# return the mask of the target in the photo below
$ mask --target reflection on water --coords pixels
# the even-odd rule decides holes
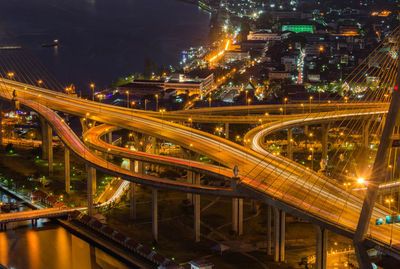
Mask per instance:
[[[54,268],[61,269],[75,269],[123,268],[131,268],[114,257],[107,253],[97,248],[66,230],[55,223],[45,220],[38,220],[38,227],[32,227],[29,221],[8,224],[6,232],[0,232],[0,263],[8,268],[21,269],[50,269]],[[6,198],[1,192],[0,197]]]
[[[53,223],[46,222],[42,222],[39,228],[32,228],[28,226],[20,226],[12,230],[10,229],[6,232],[0,232],[0,263],[8,267],[17,269],[22,268],[36,269],[51,268],[67,269],[104,268],[130,268],[116,258],[93,246],[72,234],[65,229]]]

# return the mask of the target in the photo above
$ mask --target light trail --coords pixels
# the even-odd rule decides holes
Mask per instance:
[[[184,126],[167,122],[136,113],[132,111],[79,99],[31,86],[2,79],[2,83],[8,85],[6,98],[10,98],[12,91],[16,90],[18,98],[22,103],[31,107],[46,118],[64,141],[73,151],[96,167],[118,176],[144,184],[159,184],[166,188],[172,188],[201,193],[206,191],[211,194],[220,195],[224,190],[202,186],[197,186],[136,174],[109,163],[92,154],[66,124],[49,108],[83,117],[89,112],[89,118],[97,121],[115,125],[125,129],[138,130],[144,133],[167,140],[204,155],[232,169],[235,164],[239,166],[242,187],[249,191],[288,206],[294,211],[322,221],[347,235],[354,232],[362,203],[362,198],[358,195],[348,193],[325,177],[308,170],[298,164],[276,156],[264,155],[221,138]],[[368,238],[385,248],[389,248],[390,228],[379,226],[371,230]],[[376,205],[372,216],[377,217],[390,214],[389,209]],[[400,232],[398,226],[394,224],[393,235],[393,244],[399,244]],[[362,113],[381,113],[381,109],[371,108],[370,110],[350,112],[355,115]],[[331,116],[343,114],[349,115],[348,111],[331,112]]]

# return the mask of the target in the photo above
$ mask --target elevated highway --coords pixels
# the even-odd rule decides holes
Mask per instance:
[[[347,192],[343,187],[326,177],[306,169],[302,166],[286,159],[276,156],[264,155],[226,140],[194,129],[145,116],[126,110],[87,101],[12,81],[2,80],[9,95],[3,94],[3,98],[10,98],[12,91],[15,90],[19,101],[37,111],[48,120],[61,138],[72,151],[95,167],[112,174],[116,174],[122,178],[144,184],[160,184],[160,187],[171,188],[200,193],[205,192],[217,195],[232,195],[232,191],[184,184],[136,174],[120,168],[107,162],[91,153],[61,119],[51,109],[88,118],[117,126],[121,128],[134,130],[167,140],[209,157],[229,168],[238,165],[240,172],[240,189],[244,195],[254,197],[280,208],[284,208],[289,213],[306,219],[344,235],[351,237],[355,230],[363,201],[360,195]],[[374,245],[378,245],[392,253],[397,253],[397,247],[391,246],[390,241],[395,246],[400,244],[400,227],[396,224],[389,226],[375,226],[370,230],[368,240]],[[376,205],[373,214],[373,218],[381,218],[391,213],[387,208]],[[382,109],[375,108],[368,111],[354,111],[354,113],[382,113]]]
[[[64,121],[64,120],[51,110],[40,104],[17,96],[16,100],[36,111],[47,120],[58,135],[69,149],[88,164],[111,175],[119,177],[129,181],[156,186],[160,188],[172,189],[197,193],[208,193],[225,196],[226,195],[230,196],[234,193],[228,189],[218,188],[205,187],[182,183],[171,180],[154,177],[133,172],[122,168],[117,165],[107,161],[90,151],[69,127]],[[100,121],[97,117],[99,112],[88,109],[94,114],[93,118]],[[118,119],[118,115],[110,118],[110,122]],[[64,110],[63,112],[71,113],[71,111]],[[65,100],[63,105],[66,105]]]
[[[0,214],[0,224],[6,224],[12,222],[24,221],[29,220],[35,220],[41,218],[55,218],[65,216],[69,213],[73,211],[79,210],[83,210],[86,208],[82,207],[78,207],[76,208],[52,208],[36,210],[27,211],[23,211],[15,213],[10,213]]]
[[[156,164],[173,166],[179,168],[210,175],[216,177],[227,179],[230,179],[233,175],[232,169],[230,169],[223,167],[185,159],[161,155],[153,154],[145,152],[136,151],[126,148],[110,144],[100,138],[110,132],[116,131],[122,128],[106,124],[102,124],[87,130],[83,135],[83,139],[88,146],[101,152],[115,156],[141,161],[154,163]]]
[[[200,108],[188,110],[182,110],[170,112],[160,112],[137,110],[133,110],[136,112],[148,116],[169,121],[180,122],[215,123],[248,124],[262,124],[275,121],[280,121],[294,115],[304,114],[305,116],[309,115],[310,110],[314,113],[320,112],[339,111],[343,110],[366,109],[388,106],[388,103],[367,103],[361,102],[357,103],[335,102],[336,103],[327,102],[323,103],[303,104],[298,103],[282,105],[265,105],[243,106],[217,107],[213,108]],[[282,115],[284,111],[286,115]]]

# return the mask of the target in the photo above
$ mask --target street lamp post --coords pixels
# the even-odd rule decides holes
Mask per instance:
[[[313,97],[314,96],[310,96],[309,99],[309,113],[311,113],[311,104]]]
[[[90,87],[92,90],[92,101],[94,101],[94,91],[95,85],[96,84],[92,83],[91,82]]]
[[[129,98],[129,92],[127,89],[126,93],[127,97],[127,108],[129,108],[130,101]]]
[[[7,75],[9,78],[10,79],[12,80],[15,76],[15,73],[13,72],[8,72]]]
[[[288,99],[286,96],[283,100],[285,102],[283,104],[284,108],[283,115],[286,115],[286,106]]]
[[[395,202],[394,201],[393,198],[389,198],[384,201],[389,204],[389,212],[391,209],[391,203]]]
[[[188,118],[188,123],[189,121],[190,128],[192,128],[192,118],[190,118],[192,117]]]
[[[251,98],[248,98],[247,101],[248,113],[248,117],[249,115],[249,107],[251,100]]]
[[[314,148],[312,147],[310,147],[311,155],[311,170],[313,170],[314,155]]]
[[[145,99],[145,111],[147,111],[147,99]]]
[[[163,128],[163,123],[164,119],[163,121],[163,115],[166,110],[164,109],[160,109],[159,113],[160,111],[162,115],[162,130]]]
[[[392,246],[392,240],[393,228],[394,222],[393,217],[396,215],[391,213],[390,217],[392,218],[391,227],[390,242],[390,246]],[[390,197],[384,201],[389,204],[389,211],[391,211],[391,205],[394,201],[394,199]]]
[[[209,103],[209,108],[211,108],[211,104],[212,100],[211,95],[208,99]]]
[[[158,94],[155,94],[156,102],[156,111],[158,111]]]

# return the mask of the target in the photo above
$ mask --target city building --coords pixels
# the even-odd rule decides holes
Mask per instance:
[[[261,40],[249,40],[241,42],[241,50],[244,51],[260,51],[265,50],[267,45],[267,41]]]
[[[296,33],[304,33],[302,32],[310,33],[314,33],[315,31],[315,27],[312,25],[283,25],[282,28],[282,32],[288,31]]]
[[[320,82],[321,78],[320,79],[320,74],[316,74],[312,73],[311,75],[311,73],[307,75],[308,81],[311,82]]]
[[[117,91],[122,95],[126,94],[126,91],[130,91],[128,92],[133,95],[132,96],[140,99],[146,96],[158,94],[162,93],[164,90],[164,84],[165,82],[161,80],[135,80],[134,82],[125,84],[118,87]]]
[[[170,96],[172,93],[177,95],[182,94],[186,94],[190,95],[197,94],[201,95],[206,94],[212,89],[214,82],[214,77],[213,73],[209,73],[208,75],[203,78],[196,77],[194,78],[186,76],[182,74],[178,74],[171,77],[166,78],[163,80],[136,80],[131,83],[129,83],[119,86],[117,90],[120,94],[124,94],[128,91],[135,97],[140,98],[151,95],[160,94],[164,96]]]
[[[225,62],[229,62],[238,61],[251,58],[250,57],[250,55],[249,51],[235,50],[228,50],[230,51],[226,51],[225,54],[224,58]]]
[[[260,30],[256,31],[250,31],[247,37],[248,40],[254,40],[273,41],[279,41],[281,40],[281,36],[280,35],[276,33],[272,33],[271,31],[267,30]]]
[[[272,71],[270,72],[269,72],[268,76],[270,80],[281,80],[290,79],[291,76],[290,73],[283,71]]]

